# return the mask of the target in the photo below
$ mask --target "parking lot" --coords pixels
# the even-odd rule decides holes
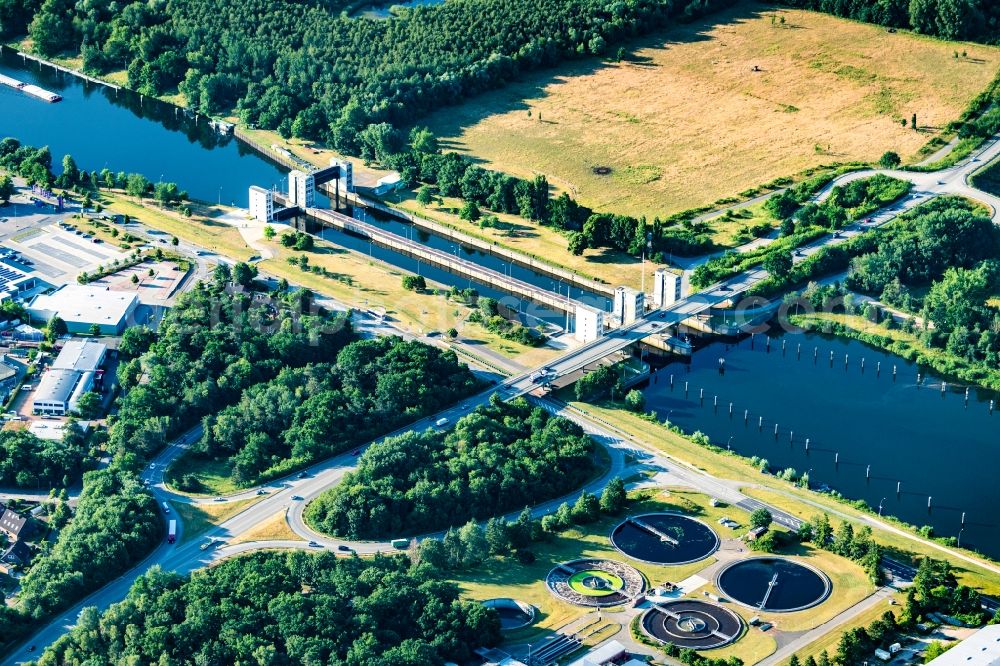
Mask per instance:
[[[150,260],[129,268],[125,268],[115,273],[89,283],[94,286],[105,286],[114,291],[132,291],[136,293],[141,303],[147,305],[170,305],[178,287],[187,273],[179,269],[177,265],[171,262]],[[133,275],[139,282],[133,283]]]

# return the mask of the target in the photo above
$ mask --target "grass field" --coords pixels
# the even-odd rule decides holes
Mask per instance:
[[[236,515],[263,498],[253,498],[233,502],[214,504],[201,504],[195,505],[176,502],[172,504],[183,522],[182,542],[188,542],[194,540],[213,526],[219,524]]]
[[[949,43],[809,12],[764,9],[757,3],[746,3],[633,44],[624,62],[590,59],[536,75],[431,116],[428,123],[446,146],[474,156],[492,167],[525,177],[544,172],[553,185],[598,209],[651,216],[699,206],[816,165],[878,158],[887,149],[909,158],[946,123],[957,118],[970,100],[996,76],[1000,50],[989,46]],[[915,113],[920,131],[900,126]],[[611,175],[594,175],[595,166],[611,166]]]
[[[166,482],[171,490],[175,492],[192,495],[214,496],[231,494],[240,490],[231,479],[232,465],[228,460],[218,460],[201,458],[187,453],[178,458],[169,468],[166,473]],[[202,487],[199,493],[186,493],[177,488],[178,480],[188,474],[193,474],[198,478]]]
[[[276,540],[303,540],[288,526],[285,510],[281,510],[269,518],[259,523],[254,527],[228,542],[231,545],[246,542]]]
[[[194,217],[186,218],[177,211],[157,207],[148,202],[140,203],[133,199],[120,194],[112,194],[102,190],[100,199],[110,211],[128,215],[134,220],[154,229],[165,232],[198,246],[215,251],[237,260],[245,260],[254,255],[254,251],[245,243],[237,229],[223,222],[216,221],[211,218],[224,211],[218,207],[195,203],[190,204]]]

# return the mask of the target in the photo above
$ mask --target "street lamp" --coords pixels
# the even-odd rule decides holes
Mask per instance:
[[[727,443],[727,451],[731,451],[731,443],[734,437],[734,434],[732,437],[731,435]]]
[[[959,532],[957,542],[957,547],[961,548],[961,538],[964,531],[964,527],[962,527]]]
[[[884,500],[887,498],[883,497],[880,502],[878,509],[878,516],[881,517],[882,513]]]

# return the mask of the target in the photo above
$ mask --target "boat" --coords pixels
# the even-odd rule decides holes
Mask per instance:
[[[21,91],[27,94],[51,103],[57,102],[62,100],[61,96],[32,84],[28,84],[4,75],[0,74],[0,83]]]

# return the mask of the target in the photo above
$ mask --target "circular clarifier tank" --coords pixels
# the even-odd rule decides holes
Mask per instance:
[[[826,599],[830,592],[831,584],[827,576],[814,567],[785,558],[760,557],[736,562],[725,567],[718,575],[716,582],[718,588],[723,594],[739,603],[752,608],[769,612],[787,612],[801,610],[817,605]]]
[[[648,563],[668,565],[686,564],[706,558],[717,550],[720,543],[719,538],[712,529],[700,521],[683,515],[671,513],[651,513],[627,518],[615,528],[611,535],[612,544],[621,552],[631,558]]]

